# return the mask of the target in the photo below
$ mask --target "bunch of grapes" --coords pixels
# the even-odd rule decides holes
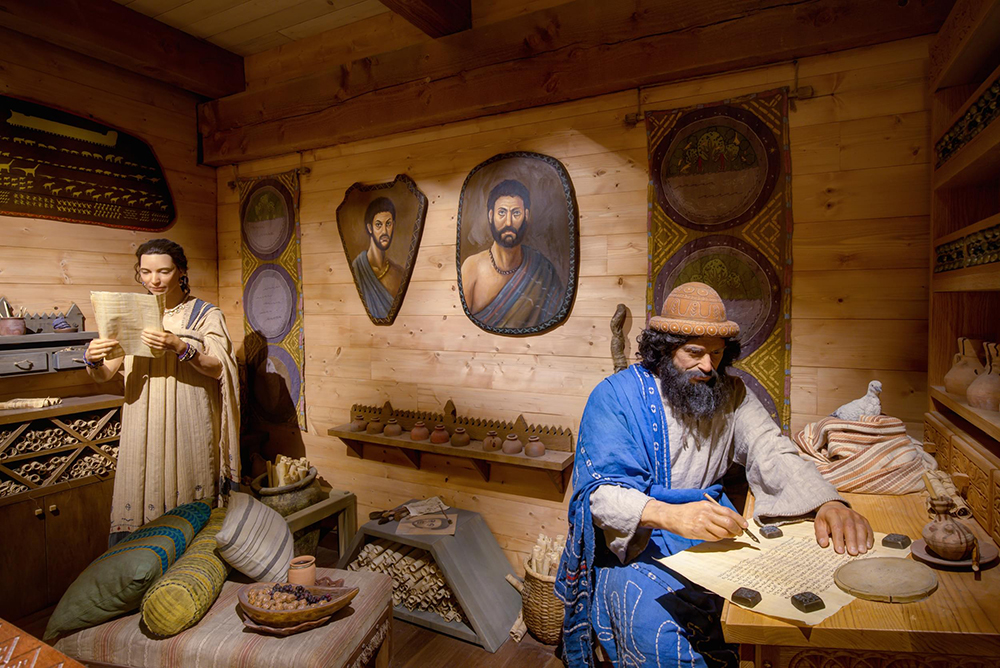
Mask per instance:
[[[272,594],[280,592],[294,595],[296,600],[304,600],[310,605],[333,600],[331,594],[318,596],[311,593],[303,585],[281,584],[275,584],[271,589]]]

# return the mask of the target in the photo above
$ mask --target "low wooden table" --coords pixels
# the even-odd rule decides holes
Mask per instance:
[[[971,571],[934,570],[940,583],[938,590],[925,600],[913,603],[891,604],[857,599],[815,627],[802,627],[741,608],[727,601],[723,611],[722,624],[726,640],[741,644],[741,668],[844,668],[897,666],[892,661],[911,659],[905,666],[943,668],[975,668],[1000,667],[1000,567],[992,563],[982,573],[981,581],[976,581]],[[922,527],[929,521],[922,495],[887,496],[854,494],[843,494],[855,509],[867,517],[875,531],[906,534],[913,540],[920,539]],[[967,525],[982,539],[988,536],[975,521],[967,521]],[[747,516],[752,515],[752,501],[748,505]]]
[[[338,537],[338,556],[343,557],[347,552],[358,528],[356,495],[351,492],[327,488],[323,488],[327,498],[285,517],[286,522],[293,534],[297,531],[307,527],[335,514],[337,515]]]
[[[316,577],[343,578],[345,586],[358,586],[359,592],[350,605],[339,612],[323,626],[286,637],[266,635],[249,630],[241,621],[238,610],[238,592],[246,584],[230,580],[226,582],[221,593],[204,618],[192,627],[170,638],[156,639],[141,624],[141,613],[124,616],[92,628],[72,633],[55,642],[55,648],[92,668],[232,668],[388,668],[391,651],[392,612],[392,582],[390,576],[366,571],[352,572],[319,568]]]

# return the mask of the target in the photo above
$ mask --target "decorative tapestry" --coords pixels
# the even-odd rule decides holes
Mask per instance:
[[[242,274],[245,337],[244,346],[247,368],[248,398],[254,412],[261,418],[270,422],[297,424],[304,431],[307,427],[305,413],[303,303],[299,213],[299,181],[297,169],[277,175],[237,179],[240,199]]]
[[[752,390],[782,429],[788,433],[790,416],[791,200],[787,89],[781,89],[696,107],[645,113],[650,173],[648,219],[649,270],[645,319],[657,314],[672,288],[689,281],[704,282],[714,288],[724,301],[728,318],[739,323],[743,354],[730,370]]]

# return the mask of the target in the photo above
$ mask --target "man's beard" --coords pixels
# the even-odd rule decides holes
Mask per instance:
[[[513,248],[521,244],[523,238],[527,230],[527,224],[522,224],[520,228],[518,229],[511,225],[509,225],[499,230],[496,229],[491,221],[490,228],[494,240],[501,246],[505,248]],[[513,233],[514,237],[505,239],[503,235]]]
[[[699,420],[710,418],[727,403],[732,391],[732,384],[723,367],[722,372],[712,369],[709,380],[692,382],[690,378],[700,378],[706,375],[697,368],[683,372],[675,366],[672,360],[668,357],[661,363],[658,375],[661,381],[663,395],[673,410],[679,417]]]
[[[382,235],[381,237],[377,237],[373,235],[371,235],[372,240],[379,249],[383,251],[387,251],[391,243],[391,236],[387,235]]]

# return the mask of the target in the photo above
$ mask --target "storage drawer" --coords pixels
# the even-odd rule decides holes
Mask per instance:
[[[31,352],[9,353],[0,355],[0,376],[5,375],[13,375],[48,371],[48,355],[45,351],[39,352]]]
[[[52,353],[52,366],[54,370],[64,370],[81,368],[85,367],[84,359],[86,347],[77,347],[60,350]]]

